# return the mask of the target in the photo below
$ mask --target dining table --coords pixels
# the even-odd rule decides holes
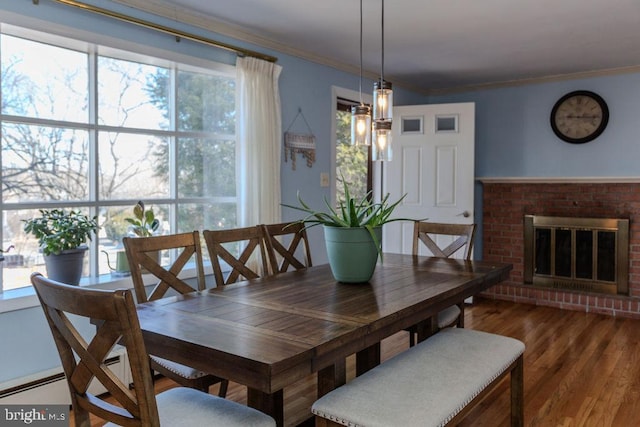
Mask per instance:
[[[355,354],[356,375],[360,375],[380,363],[380,344],[382,340],[412,326],[418,325],[418,341],[425,340],[434,330],[434,318],[438,311],[471,297],[506,279],[512,268],[512,264],[385,253],[376,266],[373,276],[367,283],[340,283],[335,280],[328,263],[303,269],[139,304],[137,311],[148,353],[187,365],[243,385],[247,386],[247,404],[272,416],[279,426],[285,425],[284,410],[284,388],[316,372],[318,398],[346,382],[346,357]]]

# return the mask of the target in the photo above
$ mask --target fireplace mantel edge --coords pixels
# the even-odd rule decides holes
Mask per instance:
[[[577,183],[640,183],[640,177],[476,177],[475,180],[484,184],[517,183],[527,184],[536,183],[542,183],[546,184],[553,183],[559,183],[564,184]]]

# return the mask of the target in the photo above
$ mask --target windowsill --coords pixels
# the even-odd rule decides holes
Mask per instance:
[[[30,286],[21,288],[8,290],[0,293],[0,314],[3,313],[35,307],[39,306],[39,302],[34,289]],[[130,276],[118,276],[110,274],[105,274],[92,281],[84,278],[80,285],[82,287],[111,290],[118,289],[131,289],[134,287]],[[183,280],[195,278],[195,269],[186,268],[179,276]],[[149,273],[143,276],[146,285],[150,285],[157,283],[157,279]],[[205,268],[205,276],[207,273],[207,268]]]

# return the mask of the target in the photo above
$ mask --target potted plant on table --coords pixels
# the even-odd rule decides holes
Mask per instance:
[[[88,247],[86,243],[98,231],[97,216],[91,218],[77,210],[66,211],[58,209],[47,210],[41,209],[39,217],[24,220],[24,231],[36,237],[43,253],[48,277],[53,280],[75,285],[79,284],[82,272],[84,257]]]
[[[319,225],[323,226],[329,262],[333,274],[336,280],[346,283],[359,283],[368,282],[373,274],[378,257],[382,258],[382,225],[394,221],[409,220],[404,218],[391,218],[394,209],[399,205],[406,195],[392,204],[389,200],[389,193],[379,202],[374,202],[371,198],[371,191],[360,199],[352,197],[346,181],[342,178],[344,193],[344,200],[339,201],[337,208],[333,208],[325,198],[326,211],[315,210],[308,206],[298,193],[299,206],[283,205],[306,213],[306,217],[299,221],[305,223],[307,228]]]

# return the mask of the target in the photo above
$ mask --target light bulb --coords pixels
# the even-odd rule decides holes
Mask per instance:
[[[371,120],[370,107],[366,105],[352,106],[351,133],[351,144],[358,146],[362,145],[367,146],[371,144]]]
[[[392,160],[392,145],[391,147],[392,137],[391,131],[392,123],[389,121],[382,121],[374,123],[373,141],[372,160],[377,161],[388,161]]]
[[[392,120],[393,98],[392,83],[383,80],[375,83],[373,92],[374,104],[373,119],[377,121],[388,121]]]

